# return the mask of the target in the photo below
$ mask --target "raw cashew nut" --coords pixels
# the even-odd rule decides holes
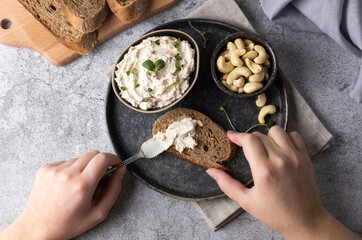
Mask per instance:
[[[227,46],[227,50],[229,50],[230,55],[233,51],[237,49],[236,45],[233,43],[232,42],[228,42]]]
[[[235,66],[240,67],[244,65],[243,61],[240,58],[240,56],[244,55],[246,52],[246,50],[244,49],[239,49],[241,48],[234,50],[231,55],[231,63]]]
[[[244,62],[246,58],[248,58],[252,60],[259,55],[258,54],[256,51],[250,51],[246,52],[242,57],[242,59]]]
[[[245,49],[249,51],[253,50],[254,46],[255,45],[253,41],[249,39],[245,39],[244,41],[245,47]]]
[[[256,105],[259,107],[263,107],[266,103],[266,97],[265,93],[260,94],[262,95],[258,95],[258,97],[256,101]]]
[[[263,88],[263,84],[254,82],[249,82],[245,84],[244,87],[244,92],[247,93],[252,93],[262,88]]]
[[[245,47],[245,45],[242,39],[240,38],[239,38],[234,41],[234,42],[237,48],[240,49],[244,49]]]
[[[233,85],[238,88],[243,87],[245,83],[245,81],[243,77],[241,77],[233,81]]]
[[[223,51],[218,55],[220,56],[224,56],[227,61],[230,61],[230,54],[229,50],[225,50]]]
[[[276,111],[276,107],[273,105],[267,105],[265,106],[261,109],[259,113],[258,120],[261,124],[265,124],[265,117],[269,114],[274,114]]]
[[[262,71],[262,67],[258,64],[255,63],[248,58],[246,58],[245,61],[245,63],[250,70],[255,74],[260,73]]]
[[[239,87],[241,88],[238,88],[238,93],[243,93],[244,92],[244,88],[243,87]]]
[[[264,71],[265,75],[264,78],[266,81],[269,80],[269,73],[266,67],[264,65],[263,69],[264,67]]]
[[[233,85],[226,84],[228,83],[225,81],[220,82],[228,89],[232,91],[237,92],[238,90],[238,88]]]
[[[222,73],[221,80],[222,81],[226,81],[228,74],[229,73],[224,73],[223,75]]]
[[[228,73],[234,69],[234,67],[230,61],[226,62],[224,56],[219,56],[219,58],[217,60],[217,68],[220,72],[224,73]]]
[[[262,71],[261,71],[258,73],[250,76],[248,80],[250,81],[248,82],[257,82],[259,83],[263,81],[265,77],[265,67],[262,67]]]
[[[270,66],[270,61],[267,59],[264,64],[268,69]]]
[[[255,51],[258,52],[258,58],[257,56],[254,60],[255,63],[259,64],[263,64],[266,60],[266,53],[265,49],[261,46],[259,45],[255,45],[254,48]]]
[[[251,71],[246,67],[236,67],[228,74],[227,79],[227,84],[232,85],[233,81],[237,79],[241,76],[248,78],[251,74]]]

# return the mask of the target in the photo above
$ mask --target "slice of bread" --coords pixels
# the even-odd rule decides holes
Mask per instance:
[[[106,0],[60,0],[61,2],[66,16],[73,26],[80,31],[85,33],[92,32],[98,29],[102,24],[109,12],[109,8]]]
[[[198,144],[192,149],[185,148],[183,152],[181,153],[176,150],[174,146],[171,146],[167,151],[174,155],[200,167],[207,168],[215,168],[223,170],[230,171],[228,167],[220,164],[230,160],[234,157],[236,150],[236,146],[228,138],[224,130],[216,124],[209,118],[203,114],[197,111],[185,108],[177,108],[159,117],[154,123],[152,132],[154,136],[159,132],[165,132],[169,125],[176,121],[179,121],[184,118],[189,117],[195,120],[199,120],[202,122],[203,126],[196,125],[195,131],[196,135],[195,139]]]
[[[107,0],[109,6],[112,12],[121,20],[126,22],[130,22],[133,20],[137,19],[146,9],[148,0]]]
[[[65,15],[61,5],[60,0],[18,0],[29,12],[51,32],[55,35],[60,42],[69,48],[80,54],[88,54],[92,50],[96,43],[97,39],[97,32],[85,33],[81,32],[72,26],[72,25],[68,20]]]

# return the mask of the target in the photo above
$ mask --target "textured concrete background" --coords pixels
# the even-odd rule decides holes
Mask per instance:
[[[108,138],[105,120],[104,101],[108,83],[101,74],[112,65],[123,48],[140,35],[159,24],[182,18],[206,1],[181,0],[175,7],[142,23],[120,34],[93,50],[88,56],[84,56],[64,67],[55,67],[39,54],[31,50],[0,45],[0,207],[0,230],[10,224],[23,210],[37,170],[41,165],[55,161],[67,160],[93,149],[112,152],[112,147]],[[354,231],[362,235],[362,194],[361,189],[362,155],[361,151],[362,141],[361,127],[362,119],[362,104],[358,104],[348,96],[348,90],[354,75],[358,60],[325,35],[312,33],[298,32],[274,24],[266,18],[258,2],[253,0],[236,1],[256,30],[270,42],[278,56],[279,64],[327,128],[335,137],[333,146],[327,151],[314,159],[314,166],[321,198],[326,208],[342,222]],[[127,173],[122,193],[106,221],[83,235],[78,239],[281,239],[283,238],[247,213],[243,213],[230,223],[217,232],[212,232],[206,223],[191,203],[173,199],[151,190]]]

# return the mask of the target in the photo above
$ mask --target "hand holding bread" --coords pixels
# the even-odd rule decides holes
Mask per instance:
[[[326,210],[323,206],[318,195],[317,185],[314,177],[312,165],[302,138],[297,132],[286,133],[280,126],[274,126],[270,130],[267,136],[257,132],[250,134],[244,133],[228,132],[228,136],[231,141],[242,147],[245,155],[250,165],[254,181],[254,185],[250,190],[226,173],[217,169],[210,169],[206,172],[216,180],[222,191],[232,199],[236,201],[243,209],[247,211],[259,220],[281,234],[287,239],[360,239],[339,222],[330,214]]]

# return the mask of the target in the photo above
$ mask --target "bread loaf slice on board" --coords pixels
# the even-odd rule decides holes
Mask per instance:
[[[154,123],[152,132],[154,136],[159,132],[165,132],[169,125],[174,122],[182,120],[183,118],[190,117],[195,120],[199,120],[202,122],[203,126],[196,125],[195,133],[196,131],[195,139],[197,144],[193,149],[185,148],[182,154],[175,149],[175,146],[171,146],[167,151],[174,155],[200,167],[207,168],[215,168],[223,170],[230,171],[228,167],[221,165],[223,162],[231,160],[235,156],[236,147],[228,138],[224,130],[222,129],[209,118],[203,114],[197,111],[185,108],[177,108],[159,117]]]
[[[109,8],[106,0],[60,0],[62,4],[65,14],[68,19],[73,26],[80,31],[85,33],[92,32],[98,29],[102,24],[109,12]]]
[[[130,22],[133,20],[137,19],[146,9],[148,0],[107,0],[109,6],[112,12],[121,20],[126,22]]]
[[[83,33],[76,29],[72,25],[68,20],[65,15],[61,5],[60,0],[18,0],[29,12],[51,32],[55,35],[58,40],[63,44],[74,51],[80,54],[88,54],[92,50],[96,43],[97,39],[97,32],[87,33]]]

